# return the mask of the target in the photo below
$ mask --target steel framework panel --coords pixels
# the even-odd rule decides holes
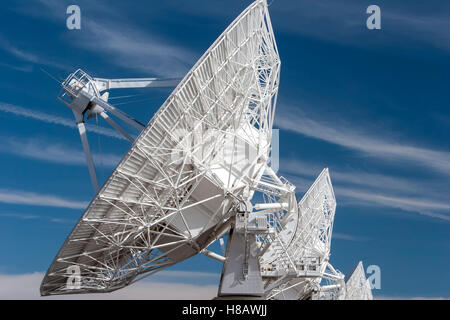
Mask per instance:
[[[329,259],[333,224],[336,206],[336,201],[330,177],[328,168],[325,168],[312,185],[298,204],[298,218],[291,217],[287,222],[285,227],[281,230],[269,248],[261,258],[261,267],[266,280],[266,294],[268,299],[300,299],[311,298],[312,293],[319,290],[321,280],[325,276],[334,276],[325,273]]]
[[[114,291],[196,254],[206,247],[226,230],[237,203],[251,199],[265,169],[270,150],[271,133],[279,81],[280,61],[265,0],[260,0],[253,3],[226,29],[183,79],[144,129],[88,207],[64,243],[47,272],[41,285],[41,295],[48,295]],[[245,158],[239,157],[244,149]]]
[[[344,300],[373,300],[373,294],[372,296],[371,286],[369,282],[366,278],[364,268],[361,260],[355,267],[345,278],[345,289],[343,290],[345,295]]]

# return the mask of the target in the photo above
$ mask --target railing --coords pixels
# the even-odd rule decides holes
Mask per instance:
[[[70,107],[73,101],[79,94],[82,90],[86,88],[86,90],[95,96],[99,96],[99,93],[91,77],[80,68],[73,73],[68,76],[62,84],[62,88],[60,92],[57,97],[57,99],[67,106]]]

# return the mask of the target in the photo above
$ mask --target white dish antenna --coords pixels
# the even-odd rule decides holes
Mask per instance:
[[[261,267],[263,271],[263,277],[266,281],[266,294],[268,298],[279,299],[305,299],[310,297],[313,292],[317,291],[323,276],[334,277],[338,274],[332,269],[333,273],[326,273],[326,269],[329,263],[332,229],[336,205],[335,198],[328,169],[324,169],[316,180],[298,204],[298,215],[290,217],[269,248],[261,258]]]
[[[79,69],[65,80],[60,98],[73,111],[79,128],[93,185],[98,192],[66,240],[47,272],[41,285],[41,295],[107,292],[117,290],[200,253],[224,263],[218,297],[225,298],[307,299],[317,297],[321,290],[321,279],[336,281],[335,288],[341,288],[342,275],[329,264],[331,235],[336,204],[329,174],[326,168],[297,205],[294,186],[270,168],[271,137],[280,75],[280,60],[265,0],[257,0],[242,12],[219,37],[181,81],[174,79],[111,79],[93,78]],[[99,188],[84,126],[84,115],[87,119],[100,114],[114,128],[132,142],[132,146],[103,186]],[[175,89],[149,123],[145,126],[107,102],[109,90],[136,87],[168,87],[176,85]],[[225,234],[229,235],[225,255],[207,250],[208,246]],[[141,131],[136,141],[126,133],[108,114]]]
[[[373,300],[372,290],[371,292],[371,286],[368,279],[366,279],[365,273],[362,261],[360,261],[354,268],[345,278],[345,300]]]

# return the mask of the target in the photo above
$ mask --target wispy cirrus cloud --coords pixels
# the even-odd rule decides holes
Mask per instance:
[[[174,277],[177,282],[162,281],[158,279],[152,280],[151,278],[156,278],[159,274],[168,273],[171,271],[161,271],[150,278],[140,281],[130,286],[111,293],[101,294],[68,295],[60,296],[40,297],[39,292],[39,288],[44,275],[44,272],[39,272],[20,274],[10,274],[4,273],[0,274],[0,299],[5,300],[19,299],[24,300],[72,300],[83,299],[88,300],[105,299],[118,300],[116,299],[127,300],[183,300],[187,299],[192,300],[210,300],[217,296],[217,284],[213,284],[208,281],[206,284],[194,284],[184,283],[178,276]],[[374,294],[374,299],[379,300],[448,300],[450,297],[438,296],[396,296],[378,295]],[[196,274],[201,272],[188,272],[200,281],[205,278]],[[170,277],[170,274],[164,277]],[[207,278],[211,278],[208,274]],[[217,277],[220,275],[213,275]]]
[[[56,163],[69,165],[84,166],[86,165],[85,155],[83,151],[67,147],[63,145],[48,141],[44,141],[34,138],[24,139],[20,139],[12,137],[4,138],[4,143],[0,145],[0,152],[15,155],[26,158],[34,159],[52,163]],[[101,164],[106,167],[115,167],[119,162],[121,158],[120,156],[111,154],[93,154],[94,161]]]
[[[0,102],[0,111],[1,111],[28,118],[40,121],[51,124],[54,124],[76,129],[77,128],[75,120],[56,116],[35,110],[30,109],[6,103]],[[92,132],[106,136],[123,140],[127,140],[125,138],[115,131],[111,129],[98,126],[95,126],[90,124],[86,124],[87,130]]]
[[[353,129],[348,125],[340,125],[323,120],[319,121],[300,114],[296,108],[296,112],[287,112],[293,108],[284,108],[284,112],[278,114],[275,122],[280,128],[337,145],[375,157],[390,160],[398,160],[412,164],[421,165],[433,169],[438,172],[450,175],[450,152],[430,149],[412,145],[407,142],[396,142],[382,137],[378,134],[372,134],[361,130]]]
[[[381,9],[381,23],[382,29],[376,34],[372,33],[368,37],[368,31],[365,24],[368,17],[366,10],[370,3],[354,0],[339,1],[327,0],[305,0],[299,1],[286,2],[281,5],[274,5],[270,8],[276,18],[278,14],[284,18],[277,21],[279,30],[319,39],[323,41],[361,47],[370,47],[382,50],[391,45],[430,45],[450,52],[450,34],[441,31],[450,29],[450,22],[448,18],[450,7],[448,3],[436,0],[432,0],[425,3],[409,3],[405,6],[403,2],[381,1],[377,4]]]
[[[30,220],[39,219],[40,217],[40,216],[32,214],[11,213],[10,213],[0,213],[0,217],[15,218],[21,219],[24,220]]]
[[[346,234],[333,232],[333,236],[332,234],[333,239],[343,240],[352,241],[356,241],[358,242],[362,241],[366,241],[370,240],[369,238],[365,237],[358,236]]]
[[[370,173],[359,170],[350,170],[330,169],[330,174],[333,184],[338,202],[348,206],[352,206],[356,205],[360,207],[369,206],[377,206],[394,208],[409,212],[418,213],[433,218],[450,221],[450,203],[446,195],[446,187],[437,182],[418,182],[412,178],[407,179],[378,173]],[[287,173],[289,180],[299,187],[299,191],[304,192],[307,190],[322,169],[320,166],[302,161],[292,159],[282,160],[282,168],[283,172]]]
[[[137,71],[141,74],[145,73],[158,76],[177,77],[183,76],[193,64],[198,55],[189,49],[173,43],[154,32],[140,28],[134,24],[132,18],[127,19],[123,12],[118,12],[109,3],[100,1],[95,3],[80,0],[78,4],[81,8],[89,7],[90,11],[84,10],[82,18],[82,28],[78,34],[72,38],[71,44],[76,47],[93,52],[120,67]],[[40,18],[51,19],[61,24],[61,13],[65,11],[70,2],[55,0],[40,0],[35,4],[46,13]],[[25,8],[21,11],[25,14],[35,15],[29,8]]]
[[[0,39],[0,47],[11,54],[12,55],[22,60],[29,62],[35,63],[39,63],[40,62],[40,58],[36,55],[28,52],[26,52],[12,45],[8,42],[1,38]]]
[[[71,219],[58,218],[33,214],[21,213],[0,213],[0,218],[16,218],[22,220],[43,220],[56,223],[60,223],[69,224],[73,225],[76,221]]]
[[[27,73],[33,71],[33,66],[31,65],[15,65],[7,63],[1,62],[0,63],[0,67],[4,67],[9,69],[22,72],[26,72]]]
[[[15,58],[28,63],[39,65],[43,65],[53,67],[64,70],[68,70],[68,68],[64,65],[56,62],[52,59],[47,59],[18,47],[18,46],[14,45],[7,40],[0,34],[0,49],[8,53]],[[30,66],[25,67],[12,65],[8,64],[9,67],[20,71],[28,72]]]
[[[423,189],[423,183],[419,183],[411,179],[407,179],[388,175],[379,173],[371,173],[358,169],[348,170],[337,169],[333,167],[330,170],[330,174],[333,181],[336,181],[342,184],[348,184],[356,186],[361,186],[368,188],[406,192],[415,193]],[[287,173],[309,177],[315,177],[320,173],[324,166],[320,166],[312,163],[296,159],[282,159],[282,171]],[[302,186],[304,182],[310,183],[309,181],[302,180]]]
[[[142,73],[154,74],[160,76],[181,76],[185,74],[194,63],[196,55],[188,50],[175,45],[168,44],[157,36],[149,34],[128,25],[112,24],[96,21],[87,20],[85,23],[90,32],[86,33],[86,37],[75,43],[77,46],[102,54],[111,59],[116,64],[122,67],[136,70]]]
[[[423,215],[447,221],[450,221],[450,214],[439,213],[444,212],[450,213],[450,203],[422,197],[412,196],[407,196],[389,195],[381,193],[375,193],[371,191],[363,191],[356,189],[350,188],[336,187],[336,195],[341,196],[353,201],[354,204],[363,205],[373,204],[401,209],[405,211],[413,212],[417,212]]]
[[[375,34],[366,28],[366,19],[370,16],[365,12],[370,3],[358,0],[335,1],[331,0],[303,0],[301,1],[268,1],[272,21],[278,32],[289,33],[317,39],[328,42],[364,48],[369,47],[379,50],[383,50],[390,45],[430,45],[450,52],[450,34],[441,31],[450,29],[450,22],[448,18],[450,11],[450,6],[447,2],[438,0],[430,0],[426,2],[408,2],[408,6],[401,2],[379,0],[377,4],[381,9],[382,30]],[[234,17],[234,13],[246,6],[240,1],[239,5],[232,2],[208,4],[201,0],[192,0],[189,6],[182,6],[176,0],[172,5],[172,10],[177,10],[195,17],[212,17],[216,20]]]
[[[88,203],[84,201],[80,201],[72,200],[60,197],[55,195],[43,194],[38,193],[19,190],[4,189],[0,189],[0,202],[4,203],[37,206],[54,207],[58,207],[72,209],[83,209],[87,207]]]
[[[101,294],[66,295],[62,296],[40,297],[39,292],[39,288],[44,275],[44,272],[38,272],[23,274],[0,274],[0,299],[6,300],[13,299],[22,299],[67,300],[86,299],[93,300],[97,299],[148,300],[181,300],[186,299],[209,300],[217,296],[217,284],[210,280],[217,280],[218,284],[219,275],[211,273],[197,272],[171,271],[162,271],[149,278],[138,282],[130,286],[111,293]],[[192,278],[197,279],[196,283],[187,283],[185,280],[187,275]]]

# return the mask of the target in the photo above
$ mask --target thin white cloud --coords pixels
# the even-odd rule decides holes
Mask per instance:
[[[330,169],[330,175],[338,202],[347,206],[377,206],[395,208],[410,212],[418,213],[426,216],[443,220],[450,221],[450,203],[447,198],[446,194],[442,196],[442,188],[438,183],[430,184],[423,181],[419,184],[414,180],[379,174],[368,173],[360,171],[342,171],[334,169]],[[284,172],[288,173],[288,179],[298,187],[297,192],[305,192],[323,168],[299,160],[282,160],[282,167]]]
[[[346,171],[335,169],[334,166],[330,166],[330,174],[332,181],[336,181],[340,183],[355,185],[384,190],[393,190],[403,192],[417,192],[423,189],[423,183],[418,183],[409,179],[402,178],[376,173],[370,173],[359,170],[348,170]],[[290,173],[296,175],[300,175],[310,177],[317,177],[318,175],[324,167],[295,159],[282,159],[282,172]]]
[[[339,233],[333,232],[332,236],[334,240],[335,239],[351,241],[357,241],[357,242],[370,240],[369,238],[363,237],[346,234]]]
[[[0,62],[0,67],[3,67],[17,71],[29,73],[29,72],[33,71],[33,66],[31,65],[14,65],[2,62]]]
[[[185,74],[193,64],[196,55],[183,48],[166,43],[158,37],[147,32],[145,33],[129,25],[111,24],[97,21],[85,20],[86,27],[89,31],[86,35],[86,37],[75,43],[78,46],[103,55],[111,59],[115,64],[125,68],[137,70],[141,73],[155,74],[161,76],[181,76]]]
[[[450,34],[441,31],[450,29],[450,22],[448,18],[450,10],[448,3],[438,0],[425,2],[421,5],[406,5],[400,1],[396,4],[391,1],[388,6],[381,5],[381,23],[382,29],[376,33],[372,32],[365,27],[366,19],[370,16],[365,12],[370,3],[358,0],[337,1],[329,0],[303,0],[301,1],[271,1],[269,9],[276,31],[314,38],[329,42],[360,47],[370,47],[380,51],[390,47],[385,45],[422,44],[431,45],[440,49],[450,50]],[[245,5],[238,6],[227,2],[207,5],[201,0],[190,0],[190,6],[180,6],[176,0],[172,5],[172,9],[183,13],[192,15],[197,18],[207,16],[219,20],[229,19],[237,14],[238,10],[243,9]],[[426,7],[425,11],[421,6]]]
[[[0,213],[0,217],[11,218],[15,218],[23,220],[34,220],[43,219],[46,221],[48,221],[56,223],[75,224],[76,220],[57,218],[37,215],[18,213]]]
[[[335,191],[337,196],[341,196],[354,201],[359,205],[368,205],[372,204],[396,208],[411,212],[416,212],[434,218],[450,221],[450,215],[436,212],[436,210],[443,212],[450,212],[450,204],[447,202],[442,202],[435,200],[426,199],[415,196],[404,196],[388,195],[379,193],[375,193],[371,191],[363,191],[356,189],[341,187],[337,187]]]
[[[172,43],[150,30],[144,30],[133,24],[132,18],[128,19],[122,12],[117,12],[114,7],[105,2],[81,2],[79,4],[81,8],[89,6],[90,10],[83,11],[81,31],[71,39],[70,44],[78,48],[89,50],[106,59],[115,65],[144,74],[148,74],[166,77],[179,77],[184,75],[194,63],[197,54],[188,49]],[[61,23],[61,12],[64,12],[68,4],[58,0],[39,0],[37,4],[45,13],[45,19],[52,18],[56,23]],[[22,13],[30,15],[35,15],[27,8],[23,8]]]
[[[73,225],[77,222],[75,221],[70,219],[54,218],[46,218],[51,222],[58,223],[69,224]]]
[[[26,214],[16,213],[0,213],[0,217],[6,217],[11,218],[9,217],[17,218],[25,220],[31,220],[38,219],[41,217],[37,215]]]
[[[206,280],[217,279],[219,275],[215,273],[207,272],[188,271],[172,270],[165,270],[154,274],[157,276],[161,276],[173,278],[191,279],[194,278],[202,278]]]
[[[450,176],[450,152],[439,151],[410,145],[406,143],[393,142],[383,138],[378,135],[352,129],[348,126],[332,124],[324,121],[317,121],[309,118],[304,115],[299,115],[298,112],[288,112],[290,108],[285,108],[283,112],[277,114],[276,123],[280,128],[304,135],[313,138],[318,139],[347,148],[372,156],[389,160],[405,161],[427,167]]]
[[[67,67],[61,64],[57,63],[52,60],[42,58],[35,54],[24,50],[12,44],[6,40],[0,35],[0,48],[7,52],[16,58],[26,62],[35,64],[40,65],[44,65],[54,67],[60,69],[67,70]]]
[[[0,147],[0,152],[6,153],[47,162],[81,166],[86,166],[85,153],[81,150],[75,150],[66,146],[49,141],[44,141],[35,138],[31,138],[26,140],[10,137],[3,139],[4,143]],[[104,167],[115,167],[120,161],[121,157],[113,154],[94,154],[93,157],[96,163],[101,163]]]
[[[185,299],[204,300],[209,300],[213,298],[217,295],[217,284],[209,284],[207,285],[183,283],[182,281],[174,282],[165,282],[145,280],[140,281],[130,286],[111,293],[100,294],[71,295],[48,297],[40,297],[39,288],[44,275],[41,271],[33,273],[13,275],[7,274],[0,274],[0,299],[3,300],[15,299],[32,300],[40,299],[45,300],[63,299],[71,300],[86,299],[90,300],[101,299],[109,299],[114,300],[121,299],[125,300],[129,299],[144,300],[181,300]],[[190,276],[193,276],[201,281],[204,276],[202,273],[189,272]],[[212,277],[207,274],[206,278]],[[170,273],[165,275],[170,277]]]
[[[1,111],[36,120],[52,124],[55,124],[67,127],[76,129],[77,127],[74,119],[69,119],[56,116],[38,111],[6,103],[0,102],[0,111]],[[96,133],[109,137],[125,140],[125,138],[115,131],[111,129],[98,126],[95,126],[90,124],[86,124],[87,130]]]
[[[24,274],[0,274],[0,300],[11,300],[15,299],[26,300],[109,300],[210,300],[217,296],[217,284],[202,285],[198,284],[188,284],[180,282],[165,282],[144,280],[136,283],[130,286],[111,293],[100,294],[71,295],[47,297],[41,297],[39,293],[39,288],[44,275],[42,272],[36,272]],[[448,300],[450,297],[434,296],[398,296],[374,295],[374,299],[379,300]]]
[[[402,46],[406,44],[424,44],[450,51],[450,37],[448,33],[441,31],[450,29],[450,22],[448,18],[450,7],[444,1],[436,1],[432,4],[427,2],[421,6],[428,7],[426,11],[416,5],[391,4],[388,7],[381,5],[381,30],[376,34],[368,30],[365,25],[367,17],[366,10],[368,3],[357,0],[341,2],[328,0],[303,0],[286,2],[281,5],[273,5],[270,9],[274,16],[282,16],[283,18],[278,20],[278,30],[291,33],[320,39],[324,41],[360,47],[371,47],[377,50],[384,50],[391,45]],[[436,8],[433,10],[427,10],[430,8]]]
[[[36,206],[59,207],[73,209],[83,209],[87,207],[88,203],[83,201],[79,201],[71,200],[59,197],[54,195],[42,194],[31,192],[16,190],[0,189],[0,202],[4,203]]]
[[[0,46],[5,50],[16,57],[20,59],[24,60],[28,62],[37,63],[39,62],[39,59],[36,55],[23,51],[16,47],[10,44],[3,41],[0,41]]]

